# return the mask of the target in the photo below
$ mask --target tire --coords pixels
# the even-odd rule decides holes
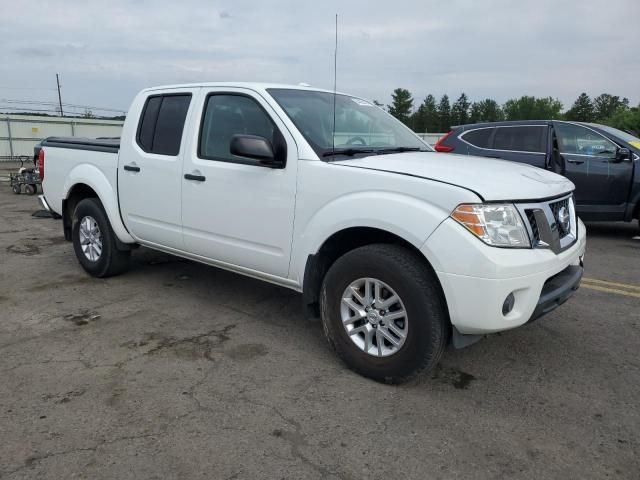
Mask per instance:
[[[95,198],[87,198],[79,202],[74,211],[72,221],[72,238],[75,254],[83,268],[92,276],[101,278],[116,275],[122,273],[128,269],[130,264],[130,251],[118,250],[115,236],[100,201]],[[88,248],[89,239],[85,234],[88,230],[92,231],[92,239],[99,239],[101,247],[98,253],[97,244],[93,244],[92,248]],[[86,227],[91,223],[91,228]]]
[[[336,260],[325,276],[321,287],[320,300],[321,317],[326,338],[337,354],[349,368],[364,376],[380,382],[394,384],[406,382],[422,371],[433,369],[441,358],[448,340],[450,326],[445,302],[435,275],[418,255],[401,246],[389,244],[372,244],[352,250]],[[372,346],[374,353],[366,353],[362,345],[366,347],[365,334],[361,332],[351,336],[343,324],[344,309],[356,319],[356,311],[344,306],[343,296],[352,291],[346,289],[368,280],[383,284],[382,292],[387,292],[387,299],[394,294],[401,300],[387,311],[374,309],[378,320],[369,319],[370,311],[365,318],[353,322],[351,329],[375,328],[373,337],[383,324],[384,316],[393,314],[392,308],[396,308],[400,315],[405,312],[404,319],[396,320],[395,330],[406,328],[403,342],[398,348],[383,338],[382,345],[378,339]],[[387,356],[379,349],[388,349]],[[401,338],[393,335],[395,342]],[[369,327],[364,326],[362,322],[369,323]],[[387,335],[390,328],[387,320]],[[374,325],[368,322],[381,322]],[[369,346],[374,342],[372,336]]]
[[[12,190],[14,194],[21,194],[21,185],[19,184],[15,184],[12,186]]]
[[[35,186],[31,184],[27,184],[26,186],[25,184],[25,193],[28,195],[34,195],[37,191],[36,187]]]

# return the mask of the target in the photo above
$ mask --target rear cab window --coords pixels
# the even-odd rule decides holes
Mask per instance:
[[[151,96],[147,98],[140,118],[136,140],[140,148],[147,153],[171,156],[178,156],[180,149],[182,136],[191,98],[191,93],[171,93]]]

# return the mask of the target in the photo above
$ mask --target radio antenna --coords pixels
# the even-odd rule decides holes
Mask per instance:
[[[333,111],[332,146],[332,156],[335,157],[335,144],[336,122],[336,101],[337,79],[337,60],[338,38],[338,15],[336,12],[335,19],[335,37],[334,60],[334,83],[333,88]]]

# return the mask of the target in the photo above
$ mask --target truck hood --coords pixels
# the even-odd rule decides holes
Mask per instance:
[[[482,157],[431,152],[406,152],[405,153],[378,155],[333,162],[331,163],[349,167],[370,169],[418,177],[454,185],[473,191],[483,200],[491,201],[498,200],[536,200],[558,196],[574,190],[574,184],[562,176],[533,166],[502,160]]]

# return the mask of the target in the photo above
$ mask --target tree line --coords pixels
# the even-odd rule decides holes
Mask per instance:
[[[388,112],[417,132],[448,132],[452,126],[472,123],[511,120],[566,120],[602,123],[624,130],[640,132],[640,106],[630,108],[629,99],[604,93],[592,99],[586,93],[582,93],[568,110],[564,111],[562,102],[556,98],[527,96],[508,100],[502,105],[490,98],[472,102],[464,92],[452,104],[448,95],[443,95],[438,101],[430,93],[416,108],[411,92],[403,88],[396,88],[392,95],[392,103],[386,107]],[[378,106],[383,107],[380,102],[374,101]]]

